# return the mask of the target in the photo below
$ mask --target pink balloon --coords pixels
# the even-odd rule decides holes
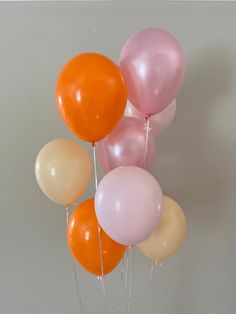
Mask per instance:
[[[171,103],[171,104],[167,106],[164,110],[157,114],[151,116],[150,119],[150,126],[152,134],[156,136],[160,134],[169,127],[175,116],[176,112],[176,100],[174,99]],[[140,120],[142,123],[146,123],[145,117],[144,114],[135,107],[129,102],[128,102],[126,107],[125,114],[125,115],[130,117],[134,117]]]
[[[168,107],[167,107],[162,111],[161,112],[151,116],[150,119],[150,127],[153,134],[154,135],[156,136],[160,134],[169,127],[175,116],[176,112],[176,100],[174,99]]]
[[[145,128],[144,123],[135,118],[131,117],[123,117],[122,119],[115,129],[103,140],[97,143],[96,147],[97,149],[97,154],[99,162],[103,170],[107,172],[111,170],[120,166],[135,166],[144,168],[150,171],[155,157],[155,141],[151,132],[149,132],[148,139],[148,144],[145,165],[144,162],[145,152],[146,136],[146,132]]]
[[[147,239],[156,227],[160,220],[162,212],[163,195],[159,184],[153,176],[144,169],[132,166],[127,166],[114,169],[105,175],[98,186],[95,196],[95,210],[99,222],[104,231],[114,240],[119,243],[130,246],[137,244]]]
[[[137,119],[141,121],[143,123],[145,123],[146,122],[145,115],[133,105],[128,101],[126,106],[125,113],[124,115],[128,117],[132,117]]]
[[[183,51],[181,47],[174,37],[169,33],[161,29],[155,28],[150,28],[137,33],[127,41],[122,50],[120,56],[120,67],[126,82],[128,93],[128,98],[132,104],[146,115],[152,115],[160,112],[166,108],[177,95],[181,87],[183,81],[185,69],[185,60]]]

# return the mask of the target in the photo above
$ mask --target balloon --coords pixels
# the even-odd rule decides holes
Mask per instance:
[[[102,55],[95,53],[84,53],[75,57],[66,64],[59,75],[57,82],[56,93],[56,98],[58,109],[66,124],[74,134],[83,140],[93,143],[100,140],[110,133],[115,126],[119,121],[124,113],[127,97],[126,89],[122,75],[118,66],[113,61]]]
[[[133,166],[142,167],[148,170],[150,170],[154,160],[155,154],[155,141],[153,137],[151,132],[149,132],[148,137],[148,144],[146,158],[145,157],[146,131],[143,123],[136,119],[131,117],[124,117],[112,132],[103,140],[97,143],[96,147],[97,149],[98,159],[103,170],[107,172],[117,167],[122,166]]]
[[[140,111],[133,105],[128,101],[127,102],[127,103],[125,111],[125,116],[130,117],[131,117],[135,118],[139,120],[143,123],[145,123],[146,122],[145,115]]]
[[[183,51],[181,47],[174,37],[169,33],[161,29],[155,28],[150,28],[137,33],[127,41],[122,50],[120,56],[120,67],[126,82],[128,93],[128,97],[131,103],[138,109],[147,115],[152,115],[160,112],[166,108],[177,95],[181,87],[184,76],[185,68],[185,60]]]
[[[151,235],[151,236],[142,243],[138,245],[139,249],[149,258],[154,261],[159,261],[164,259],[174,254],[182,242],[184,238],[186,230],[186,220],[183,211],[179,205],[172,199],[168,197],[164,196],[163,208],[163,214],[159,225]]]
[[[167,106],[164,110],[156,114],[151,116],[150,121],[150,127],[153,134],[154,135],[156,136],[160,134],[169,127],[175,116],[176,112],[176,100],[174,99],[171,103],[171,104]]]
[[[72,254],[81,266],[91,273],[99,276],[102,275],[98,229],[98,222],[95,214],[94,205],[94,198],[85,201],[77,207],[74,210],[69,220],[67,234],[68,245]],[[126,247],[117,243],[107,236],[105,232],[101,229],[101,236],[103,267],[104,274],[111,272],[118,264],[124,255]]]
[[[151,116],[150,119],[150,126],[152,133],[152,134],[156,136],[160,134],[169,127],[175,116],[176,112],[176,100],[174,99],[168,107],[167,107],[162,111],[161,112]],[[145,123],[145,118],[144,114],[135,107],[129,102],[128,101],[125,112],[125,116],[134,117],[138,119],[143,123]]]
[[[141,242],[149,236],[158,224],[162,213],[162,192],[158,183],[154,177],[144,169],[133,166],[127,166],[114,169],[106,174],[101,181],[95,195],[95,209],[98,220],[103,229],[111,238],[119,243],[130,246]]]
[[[37,181],[42,191],[54,202],[60,204],[68,205],[73,203],[80,198],[87,187],[91,176],[91,163],[90,158],[87,152],[80,144],[68,139],[56,139],[45,145],[38,154],[35,165],[35,173]]]

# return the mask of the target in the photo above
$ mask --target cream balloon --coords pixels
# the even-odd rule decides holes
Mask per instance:
[[[164,195],[163,204],[163,212],[161,220],[159,224],[149,238],[143,242],[138,245],[138,247],[142,252],[146,256],[153,261],[159,261],[169,257],[174,254],[181,244],[185,236],[186,228],[186,219],[182,209],[174,200]]]
[[[91,163],[89,155],[85,149],[80,144],[68,139],[56,139],[45,145],[38,154],[35,165],[35,173],[37,181],[41,189],[46,195],[49,198],[56,203],[60,204],[69,205],[73,204],[76,200],[80,198],[88,185],[91,175]]]

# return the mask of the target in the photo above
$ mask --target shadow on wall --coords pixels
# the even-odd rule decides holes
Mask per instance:
[[[164,186],[164,192],[179,201],[183,207],[189,222],[189,233],[191,226],[198,226],[193,231],[194,235],[196,229],[203,230],[214,229],[222,218],[225,201],[229,175],[223,165],[228,160],[230,145],[223,145],[222,138],[215,134],[212,124],[216,119],[221,119],[220,112],[227,117],[229,104],[225,103],[226,96],[231,89],[232,75],[233,53],[226,51],[220,46],[212,46],[200,51],[187,62],[187,73],[183,89],[177,100],[177,115],[174,123],[170,130],[160,138],[160,148],[157,152],[157,163],[156,174],[160,184]],[[179,269],[182,274],[176,294],[176,300],[175,313],[183,313],[183,303],[187,306],[189,313],[194,312],[194,305],[197,300],[193,300],[191,292],[194,287],[194,283],[190,281],[199,264],[197,260],[198,250],[196,246],[195,254],[187,254],[183,259]],[[195,236],[191,236],[191,242]]]
[[[190,205],[199,206],[199,211],[201,211],[201,205],[214,202],[223,206],[225,190],[224,189],[227,182],[227,173],[225,173],[222,164],[226,157],[227,152],[221,148],[220,142],[216,140],[215,135],[210,126],[210,120],[214,119],[214,113],[217,107],[224,105],[224,98],[230,88],[232,77],[232,66],[231,55],[216,45],[215,47],[207,47],[187,62],[187,72],[183,89],[178,98],[177,103],[177,115],[173,126],[169,132],[160,139],[160,150],[157,151],[157,167],[158,171],[155,171],[161,185],[163,180],[164,186],[164,192],[180,201],[185,203],[186,207],[191,211]],[[204,215],[197,215],[198,218],[202,216],[202,222],[206,221],[205,214],[208,214],[210,220],[212,214],[216,216],[217,212],[211,213],[204,212]],[[217,206],[214,210],[220,209],[221,206]]]

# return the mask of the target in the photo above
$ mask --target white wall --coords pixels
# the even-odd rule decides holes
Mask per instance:
[[[236,256],[236,196],[236,146],[235,136],[236,128],[236,3],[107,3],[0,3],[0,12],[0,200],[1,204],[0,225],[0,250],[1,254],[0,287],[0,314],[52,314],[79,313],[78,304],[71,265],[65,242],[65,214],[63,209],[53,204],[40,192],[34,177],[34,160],[41,147],[50,140],[59,137],[72,137],[60,118],[55,105],[54,88],[56,77],[61,66],[72,56],[83,51],[98,51],[116,59],[123,44],[129,36],[140,29],[152,26],[161,27],[173,32],[184,47],[187,59],[187,73],[183,89],[177,100],[178,104],[176,120],[166,133],[157,139],[157,157],[153,173],[161,184],[166,194],[177,199],[185,210],[188,222],[187,238],[181,250],[155,273],[153,279],[149,280],[150,262],[138,253],[135,263],[134,293],[131,306],[131,314],[155,313],[176,314],[235,314],[236,268],[235,264]],[[79,274],[86,314],[103,313],[102,294],[99,284],[93,277],[80,270]],[[109,281],[109,301],[115,300],[119,276],[118,271]],[[93,186],[84,198],[93,195]],[[110,309],[109,314],[116,313]]]

